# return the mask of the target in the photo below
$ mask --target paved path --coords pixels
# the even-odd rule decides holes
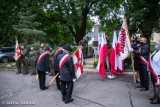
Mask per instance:
[[[38,82],[35,78],[35,76],[27,75],[21,75],[23,74],[16,75],[16,72],[6,71],[0,71],[0,107],[54,107],[160,107],[160,104],[155,105],[151,105],[148,100],[151,93],[150,91],[146,92],[140,92],[139,89],[135,89],[135,85],[133,83],[133,77],[129,75],[123,75],[116,79],[115,80],[101,79],[98,73],[92,74],[88,73],[84,73],[79,80],[75,82],[75,85],[73,93],[74,102],[68,104],[64,104],[61,99],[61,95],[60,91],[57,90],[55,86],[55,81],[53,84],[48,90],[42,91],[39,88]],[[51,79],[52,78],[47,75],[47,79],[46,84],[48,84]]]

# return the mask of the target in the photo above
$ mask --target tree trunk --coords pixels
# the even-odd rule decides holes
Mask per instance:
[[[80,26],[76,26],[75,29],[76,31],[74,35],[73,36],[77,45],[79,44],[80,40],[82,40],[85,35],[86,31],[87,17],[88,12],[89,14],[89,10],[90,9],[86,8],[82,10],[82,21],[80,22],[82,22]],[[73,33],[72,32],[72,34],[73,34]]]

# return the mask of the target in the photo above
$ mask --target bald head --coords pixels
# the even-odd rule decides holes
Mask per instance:
[[[34,48],[32,47],[29,49],[34,50]]]
[[[45,45],[43,44],[41,44],[41,48],[44,48]]]

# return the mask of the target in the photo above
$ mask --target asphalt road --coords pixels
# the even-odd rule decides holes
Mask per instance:
[[[139,89],[135,89],[135,85],[133,82],[133,77],[130,75],[122,75],[120,76],[116,79],[112,80],[104,79],[100,78],[99,74],[92,74],[84,73],[79,80],[75,82],[74,86],[73,95],[74,100],[72,103],[66,104],[62,102],[61,95],[60,91],[57,90],[55,86],[55,81],[53,84],[48,90],[42,91],[39,89],[39,85],[38,80],[35,79],[35,76],[27,75],[23,75],[21,74],[17,75],[16,72],[8,71],[2,71],[1,69],[0,74],[0,107],[160,107],[160,104],[153,105],[149,103],[149,96],[151,95],[151,91],[144,92],[140,92]],[[47,75],[46,85],[47,84],[49,84],[50,80],[53,78]]]

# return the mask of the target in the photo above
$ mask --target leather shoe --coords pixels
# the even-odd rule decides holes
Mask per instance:
[[[140,91],[148,91],[150,89],[142,88],[141,87]]]
[[[154,100],[156,98],[152,97],[150,98],[148,99],[150,100]]]
[[[49,88],[46,86],[42,89],[40,90],[44,91],[42,90],[47,90]]]
[[[141,83],[139,82],[141,81],[136,79],[136,83]]]
[[[150,102],[152,104],[158,104],[159,103],[159,99],[155,99]]]
[[[18,72],[15,74],[20,74],[22,72]]]
[[[65,100],[65,104],[72,102],[73,102],[74,99],[70,98],[72,99]]]
[[[33,73],[30,74],[33,75],[34,75],[34,71]]]

